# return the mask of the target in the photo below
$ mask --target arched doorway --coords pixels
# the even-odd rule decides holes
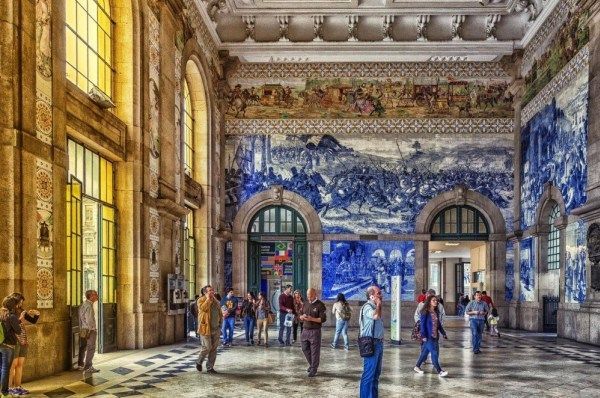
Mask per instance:
[[[415,292],[425,288],[433,288],[444,297],[447,313],[454,314],[457,298],[460,293],[471,294],[475,290],[485,290],[502,307],[504,296],[506,251],[506,222],[499,208],[488,198],[463,186],[459,186],[452,191],[439,195],[428,202],[417,218],[415,230],[417,237],[422,238],[415,241]]]
[[[276,302],[282,286],[290,285],[303,292],[307,287],[308,271],[306,231],[305,223],[301,216],[293,209],[287,206],[272,205],[264,208],[255,214],[249,227],[248,262],[247,285],[249,291],[257,292],[261,291],[266,293],[271,302]]]
[[[261,220],[260,215],[269,209],[276,208],[290,210],[297,220],[301,220],[304,230],[305,254],[298,257],[306,262],[303,266],[306,271],[297,275],[305,275],[304,281],[299,280],[300,288],[313,287],[321,291],[322,283],[322,271],[321,266],[323,247],[323,238],[321,222],[317,213],[309,202],[296,193],[285,190],[280,186],[274,186],[269,189],[258,193],[245,202],[238,211],[234,221],[231,237],[232,243],[232,274],[233,288],[241,295],[252,288],[258,290],[261,282],[255,268],[250,267],[252,242],[257,237],[261,236],[260,232],[251,232],[256,220]],[[296,229],[289,233],[284,232],[281,236],[299,237],[297,242],[301,242],[298,224],[295,224]],[[249,273],[252,268],[254,273],[251,280]]]

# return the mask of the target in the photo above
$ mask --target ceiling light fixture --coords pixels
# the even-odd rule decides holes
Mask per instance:
[[[445,246],[458,246],[461,244],[458,242],[445,242]]]
[[[433,254],[438,254],[442,253],[442,250],[435,250],[430,252]]]

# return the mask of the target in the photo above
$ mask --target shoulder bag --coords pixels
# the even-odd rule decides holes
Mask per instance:
[[[374,319],[370,332],[370,336],[367,335],[363,336],[360,335],[360,331],[362,327],[359,330],[358,345],[361,358],[362,357],[370,357],[374,355],[375,349],[375,340],[373,336],[374,328]],[[363,322],[364,310],[364,305],[361,311],[360,325],[362,326]],[[365,306],[370,304],[366,303]]]

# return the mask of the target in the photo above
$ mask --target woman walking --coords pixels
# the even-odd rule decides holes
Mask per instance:
[[[0,376],[1,382],[1,389],[2,397],[9,397],[9,375],[14,353],[15,347],[19,341],[18,338],[22,333],[22,329],[20,323],[19,318],[15,313],[17,309],[17,300],[11,296],[6,296],[2,302],[2,307],[0,310],[0,319],[4,333],[4,341],[0,344],[1,368]]]
[[[299,320],[300,316],[303,314],[304,300],[300,291],[296,289],[293,294],[294,303],[294,307],[296,312],[296,315],[294,319],[293,328],[293,342],[296,342],[297,338],[298,330],[299,326],[301,334],[303,330],[303,322]]]
[[[255,309],[257,321],[258,333],[258,345],[261,345],[261,337],[264,331],[264,343],[265,347],[268,347],[268,336],[269,316],[271,309],[270,304],[266,297],[265,293],[261,292],[260,291],[257,301]]]
[[[255,310],[257,302],[256,298],[253,292],[248,292],[247,297],[243,300],[242,307],[242,315],[244,320],[245,332],[246,346],[255,345],[254,338],[254,330],[256,322],[256,312]]]
[[[14,351],[14,357],[10,371],[9,386],[9,392],[14,395],[25,395],[30,392],[21,386],[22,380],[23,367],[28,349],[28,342],[26,332],[23,323],[25,320],[34,325],[38,321],[40,313],[38,310],[32,309],[26,311],[23,309],[24,297],[21,293],[16,292],[11,295],[16,301],[16,306],[15,315],[19,314],[19,319],[21,326],[21,333],[18,337],[18,341]]]
[[[351,316],[351,311],[348,302],[347,302],[343,293],[338,293],[336,301],[332,308],[332,312],[335,316],[336,320],[336,329],[333,341],[331,344],[331,348],[337,348],[337,342],[341,333],[344,340],[344,349],[349,351],[348,333],[347,335],[348,322]]]
[[[415,373],[424,374],[420,367],[430,353],[433,365],[440,377],[448,376],[448,372],[443,370],[439,364],[439,336],[440,334],[447,338],[446,333],[440,321],[440,315],[438,307],[438,298],[435,296],[430,296],[427,299],[420,315],[420,332],[423,343],[420,355],[414,369]]]

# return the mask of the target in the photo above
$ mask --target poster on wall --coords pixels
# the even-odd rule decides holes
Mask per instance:
[[[323,297],[331,300],[335,299],[338,293],[343,293],[348,300],[365,300],[365,292],[367,287],[374,284],[381,288],[384,300],[390,300],[392,291],[392,284],[391,280],[393,276],[400,276],[400,293],[402,300],[414,301],[414,270],[415,254],[413,241],[324,241],[323,246]]]
[[[536,271],[535,248],[535,238],[529,237],[524,239],[520,243],[520,294],[519,301],[535,301],[535,277]]]
[[[587,251],[586,240],[587,226],[584,221],[579,221],[569,224],[566,229],[565,278],[565,301],[573,303],[582,303],[586,297],[586,265]]]
[[[402,281],[400,275],[395,275],[391,277],[391,321],[390,323],[391,327],[390,338],[392,343],[401,344],[401,288]]]
[[[293,242],[289,241],[281,241],[277,242],[263,242],[260,244],[261,272],[261,278],[273,276],[280,277],[289,277],[293,276]]]

